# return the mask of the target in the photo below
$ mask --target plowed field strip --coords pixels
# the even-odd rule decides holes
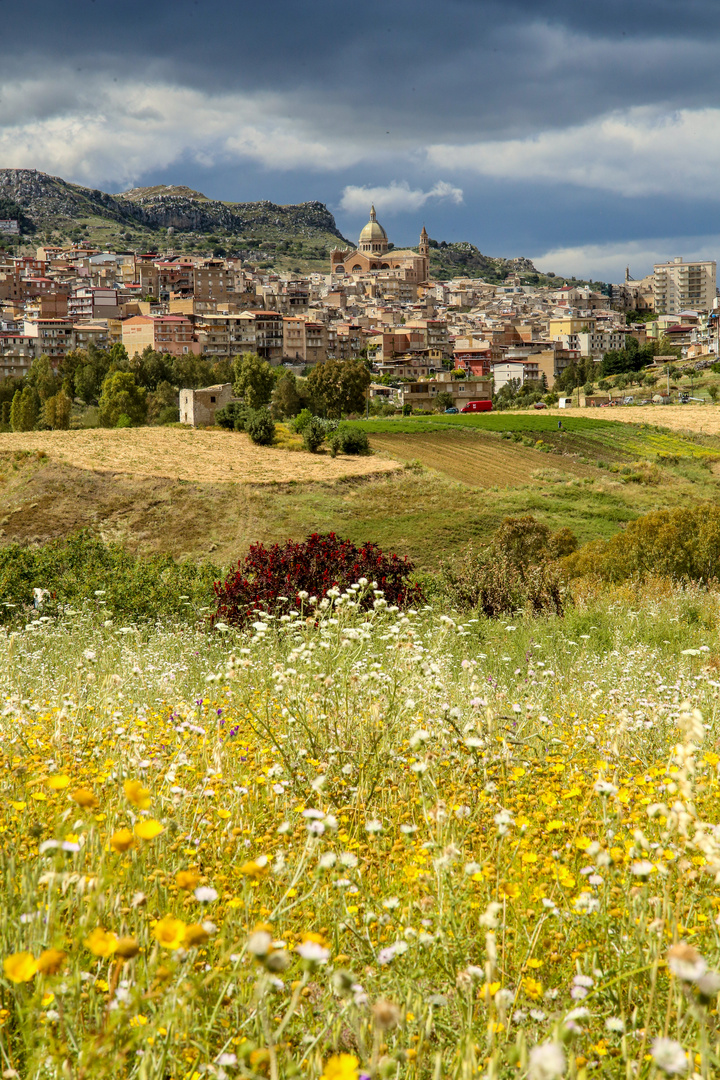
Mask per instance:
[[[515,445],[491,436],[474,433],[439,432],[430,434],[373,434],[370,439],[372,448],[388,453],[403,460],[418,460],[425,466],[442,473],[452,479],[473,487],[506,486],[520,486],[532,482],[532,472],[538,469],[552,469],[574,476],[594,475],[596,470],[574,460]]]

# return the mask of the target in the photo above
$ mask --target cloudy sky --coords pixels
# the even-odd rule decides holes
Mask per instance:
[[[33,0],[32,7],[4,0],[0,74],[0,166],[35,168],[113,192],[149,183],[184,183],[223,200],[321,201],[331,207],[344,234],[355,238],[372,201],[395,243],[414,243],[423,222],[435,239],[470,240],[487,254],[531,256],[543,270],[618,281],[627,263],[638,278],[656,261],[677,255],[716,258],[720,250],[720,35],[717,0],[606,0],[600,5],[567,0],[295,0],[122,0]]]

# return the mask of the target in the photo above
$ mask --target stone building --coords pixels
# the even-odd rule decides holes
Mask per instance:
[[[179,406],[180,422],[194,426],[215,424],[215,411],[238,399],[234,397],[232,383],[224,383],[200,389],[182,389],[180,393]]]

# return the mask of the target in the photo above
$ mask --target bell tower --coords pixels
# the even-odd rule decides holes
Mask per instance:
[[[420,235],[419,246],[419,254],[429,259],[429,237],[424,224]]]

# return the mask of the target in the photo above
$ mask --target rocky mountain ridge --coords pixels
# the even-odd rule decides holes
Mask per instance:
[[[213,200],[186,187],[164,187],[142,188],[115,195],[77,185],[35,170],[19,169],[0,169],[0,198],[14,202],[37,230],[58,230],[62,225],[100,217],[120,225],[154,231],[171,229],[184,232],[213,233],[219,230],[227,235],[240,237],[257,228],[293,230],[303,235],[330,234],[342,242],[348,243],[337,228],[333,215],[318,201],[282,206],[270,202],[232,203]]]

